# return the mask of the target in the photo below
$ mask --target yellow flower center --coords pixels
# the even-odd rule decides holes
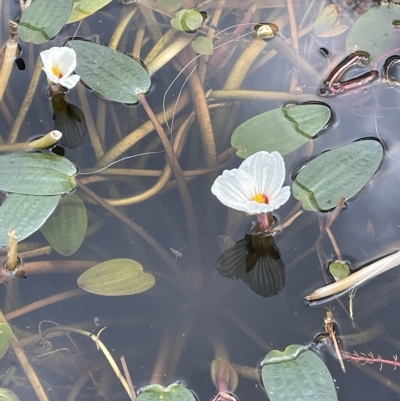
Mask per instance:
[[[63,73],[61,71],[58,66],[57,67],[56,65],[52,67],[51,70],[55,77],[56,76],[57,78],[61,78],[63,77]]]
[[[259,203],[263,203],[268,204],[268,197],[266,195],[262,194],[255,194],[257,195],[253,196],[252,200]]]

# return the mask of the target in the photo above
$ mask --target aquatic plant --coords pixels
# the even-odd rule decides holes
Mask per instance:
[[[260,222],[264,223],[264,229],[267,229],[269,225],[265,215],[277,209],[288,201],[290,194],[290,189],[288,186],[282,187],[285,177],[285,167],[283,157],[277,152],[268,153],[264,151],[260,151],[244,160],[238,169],[224,170],[223,174],[217,178],[211,188],[212,193],[225,205],[236,210],[243,211],[250,215],[256,215]]]
[[[66,47],[54,47],[41,52],[40,56],[43,63],[43,70],[46,74],[49,85],[58,84],[69,89],[73,88],[80,81],[80,76],[74,73],[76,66],[76,54],[74,50]]]

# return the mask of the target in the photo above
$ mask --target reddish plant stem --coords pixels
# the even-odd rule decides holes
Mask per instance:
[[[358,354],[355,350],[352,355],[350,352],[341,351],[341,355],[343,359],[354,362],[358,362],[364,364],[369,364],[378,363],[381,365],[379,370],[382,370],[383,364],[392,365],[395,369],[400,366],[400,362],[396,359],[398,359],[397,355],[393,355],[393,360],[384,359],[380,356],[374,357],[371,351],[368,355],[362,353]]]

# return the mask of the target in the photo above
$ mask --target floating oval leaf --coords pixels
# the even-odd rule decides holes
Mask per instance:
[[[283,155],[290,153],[304,144],[321,130],[325,127],[330,118],[331,114],[329,107],[321,104],[305,104],[275,109],[256,116],[246,121],[236,128],[231,138],[231,145],[237,149],[237,156],[245,158],[257,152],[262,150],[270,152],[277,151]]]
[[[372,60],[398,46],[398,30],[394,29],[393,24],[393,20],[400,19],[400,7],[386,7],[381,5],[376,7],[372,7],[355,22],[348,33],[346,40],[346,47],[349,51],[351,49],[362,50],[370,53]]]
[[[379,141],[373,140],[361,140],[324,153],[308,163],[305,167],[301,169],[294,182],[292,189],[294,197],[303,203],[303,208],[310,211],[317,210],[328,210],[334,208],[342,198],[348,199],[352,197],[363,188],[375,173],[381,162],[383,155],[383,148]]]
[[[334,25],[338,17],[339,13],[338,6],[335,4],[331,4],[323,9],[316,20],[314,24],[314,33],[318,36],[330,30]]]
[[[138,95],[147,93],[149,91],[151,84],[150,76],[143,66],[137,61],[116,50],[87,41],[76,40],[70,41],[67,45],[75,50],[77,59],[77,65],[75,72],[80,76],[82,81],[99,94],[110,100],[123,103],[137,103],[139,99]]]
[[[18,34],[21,39],[26,42],[32,42],[36,44],[41,44],[48,41],[58,34],[67,21],[72,11],[73,0],[53,1],[55,0],[36,0],[24,11],[19,22]]]
[[[15,194],[9,194],[3,203],[0,208],[0,246],[7,247],[9,240],[8,231],[15,230],[18,238],[18,242],[23,240],[40,228],[52,213],[56,207],[61,197],[60,195],[48,196],[38,196]]]
[[[192,47],[195,52],[201,55],[212,55],[214,51],[214,47],[213,44],[207,37],[203,36],[198,36],[197,38],[192,41]]]
[[[197,29],[201,27],[204,21],[204,14],[196,10],[192,9],[184,9],[177,12],[175,17],[171,21],[171,26],[176,29],[189,33],[194,33]]]
[[[10,345],[10,343],[12,336],[12,331],[8,323],[2,323],[1,321],[0,326],[0,359],[2,359],[6,353]],[[1,392],[0,394],[0,401],[1,401]]]
[[[73,0],[73,8],[70,16],[67,23],[72,23],[78,21],[91,15],[105,6],[113,0]]]
[[[176,10],[180,8],[183,4],[183,0],[156,0],[159,4],[172,10]]]
[[[16,394],[12,391],[8,389],[4,388],[0,388],[0,401],[20,401]]]
[[[147,386],[138,393],[137,401],[196,401],[196,398],[192,392],[180,383],[173,383],[166,388],[158,384],[151,385]]]
[[[70,256],[76,252],[80,247],[85,237],[87,226],[87,214],[84,202],[77,196],[73,194],[70,194],[62,198],[62,199],[54,212],[41,228],[41,230],[46,239],[53,248],[59,253],[64,256]]]
[[[111,296],[131,295],[143,292],[151,288],[155,283],[155,278],[152,274],[144,272],[141,264],[131,259],[113,259],[94,266],[82,274],[78,279],[78,286],[84,290],[98,295]]]
[[[300,345],[290,345],[283,352],[276,350],[269,352],[261,364],[262,368],[262,380],[265,388],[271,401],[286,401],[290,400],[303,401],[337,401],[337,396],[335,386],[329,371],[323,362],[315,353]]]
[[[43,153],[13,153],[0,156],[0,190],[8,192],[30,195],[55,195],[70,192],[75,188],[76,184],[73,180],[73,177],[76,173],[76,167],[68,160],[55,154]]]

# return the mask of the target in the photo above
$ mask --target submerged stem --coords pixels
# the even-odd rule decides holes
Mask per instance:
[[[0,103],[1,103],[7,86],[10,78],[14,61],[18,51],[18,47],[17,24],[10,20],[9,23],[9,28],[10,34],[4,50],[4,55],[3,60],[0,71]]]
[[[11,342],[11,346],[28,379],[36,395],[40,401],[50,401],[34,369],[30,363],[23,349],[19,343],[18,338],[12,332]],[[8,325],[8,322],[2,311],[0,309],[0,322]]]
[[[140,100],[145,110],[153,124],[158,134],[167,154],[172,170],[174,173],[182,200],[184,208],[189,236],[190,249],[193,253],[195,264],[195,266],[198,266],[199,256],[199,251],[198,246],[199,242],[198,235],[197,223],[189,191],[176,155],[166,134],[156,116],[152,110],[145,97],[146,96],[141,95]]]

